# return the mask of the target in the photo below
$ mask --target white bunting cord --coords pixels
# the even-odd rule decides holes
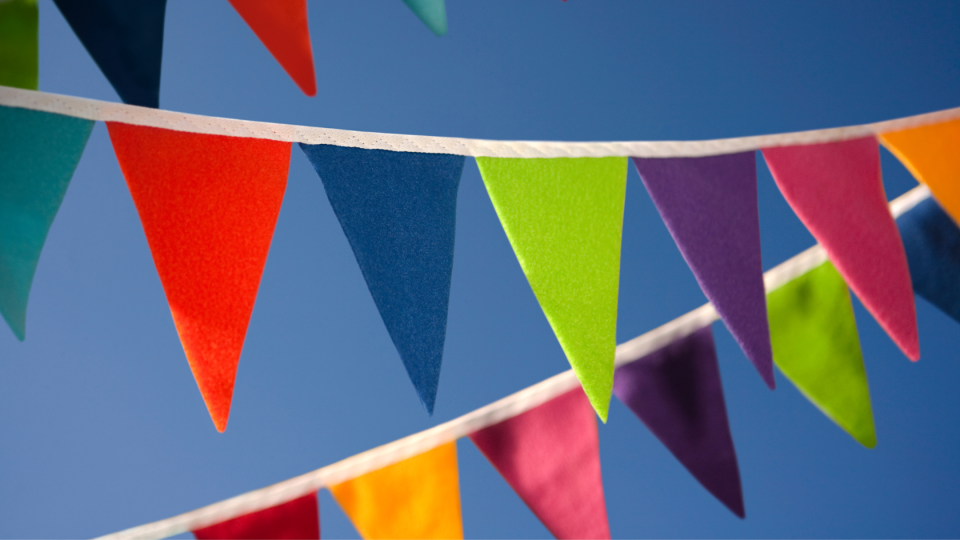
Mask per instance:
[[[579,383],[572,370],[568,370],[493,403],[438,426],[350,457],[333,464],[285,481],[170,518],[101,537],[101,539],[160,539],[194,530],[290,501],[325,487],[349,480],[420,454],[527,411],[577,387]],[[718,316],[712,305],[708,303],[649,332],[617,346],[615,360],[617,366],[635,361],[718,320]],[[765,290],[773,291],[826,261],[826,254],[821,246],[816,245],[764,273]],[[927,187],[920,185],[890,203],[891,212],[896,218],[931,195]]]
[[[54,113],[96,121],[111,121],[187,132],[350,147],[411,152],[451,154],[478,157],[550,158],[561,157],[696,157],[758,150],[770,147],[831,142],[876,135],[881,133],[960,119],[960,107],[893,120],[856,126],[780,134],[698,141],[567,142],[523,141],[502,141],[377,133],[290,125],[210,117],[0,86],[0,105]]]

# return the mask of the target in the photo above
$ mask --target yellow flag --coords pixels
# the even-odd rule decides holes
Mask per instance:
[[[456,442],[451,442],[411,458],[330,487],[333,496],[364,539],[463,539],[459,487]]]

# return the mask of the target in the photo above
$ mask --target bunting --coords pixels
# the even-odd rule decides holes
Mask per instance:
[[[371,150],[337,146],[300,144],[303,150],[321,178],[331,204],[351,245],[367,284],[387,328],[422,402],[431,415],[434,409],[444,346],[454,249],[457,195],[464,161],[464,156]]]
[[[768,305],[774,361],[786,377],[821,411],[864,446],[872,448],[877,444],[869,391],[853,310],[846,283],[831,263],[827,261],[769,294]]]
[[[116,91],[124,103],[155,108],[159,107],[159,92],[166,0],[53,0],[73,30]]]
[[[308,96],[314,97],[317,92],[313,56],[308,23],[306,0],[265,1],[261,0],[228,0],[231,4],[300,89]]]
[[[445,0],[402,0],[437,37],[447,34],[447,19],[445,5]]]
[[[38,89],[38,28],[39,14],[36,0],[8,0],[0,3],[0,85],[34,90]]]
[[[364,539],[463,539],[460,503],[456,442],[450,442],[419,455],[330,487],[333,496]]]
[[[633,158],[635,165],[660,214],[701,287],[767,385],[772,389],[775,385],[766,308],[761,255],[755,152],[695,158]]]
[[[615,373],[614,392],[707,490],[738,516],[744,518],[745,514],[739,469],[729,424],[711,326],[706,326],[640,359],[618,367]]]
[[[44,112],[0,106],[0,139],[0,249],[0,312],[18,339],[22,341],[25,337],[26,311],[30,291],[39,258],[49,230],[60,206],[93,127],[93,121]]]
[[[960,230],[955,223],[941,208],[932,197],[917,204],[914,208],[897,218],[897,222],[905,248],[915,292],[923,297],[956,321],[960,322]]]
[[[764,149],[763,154],[776,182],[790,205],[820,244],[845,280],[908,358],[919,360],[919,345],[915,310],[906,255],[896,226],[888,208],[881,179],[878,145],[873,137],[827,143],[797,146],[786,146]]]
[[[528,411],[472,433],[469,437],[550,532],[558,539],[579,539],[610,538],[600,466],[597,426],[589,403],[581,388],[576,388]]]
[[[937,199],[956,222],[960,222],[960,152],[960,119],[951,121],[880,134],[879,138],[886,148],[898,158],[917,180],[926,184]]]
[[[280,540],[291,539],[320,540],[319,508],[316,491],[307,495],[273,507],[243,515],[217,524],[194,530],[194,537],[198,540]]]
[[[590,402],[602,420],[606,422],[613,381],[621,239],[626,183],[627,158],[575,158],[529,159],[477,157],[477,162],[486,187],[503,227],[532,288]]]
[[[226,428],[238,362],[285,189],[291,149],[290,143],[245,138],[190,133],[112,122],[106,123],[121,168],[136,205],[186,356],[216,428],[221,432]]]

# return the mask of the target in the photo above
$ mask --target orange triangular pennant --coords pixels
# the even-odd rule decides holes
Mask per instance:
[[[216,428],[221,432],[226,428],[238,361],[285,190],[291,143],[215,135],[197,134],[112,122],[106,123],[121,168],[136,205],[185,353]]]
[[[953,217],[954,221],[960,223],[960,159],[960,119],[947,122],[880,134],[879,139],[910,171],[917,180],[927,185],[946,211]]]

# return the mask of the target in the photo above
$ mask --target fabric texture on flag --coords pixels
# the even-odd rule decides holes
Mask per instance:
[[[325,145],[300,144],[321,178],[330,202],[350,243],[376,305],[424,406],[432,414],[437,393],[444,345],[454,249],[457,197],[464,156],[384,151]]]
[[[155,108],[159,107],[159,93],[166,0],[53,0],[75,33],[124,103]]]
[[[469,437],[550,532],[558,539],[581,539],[610,538],[600,465],[597,425],[590,404],[581,388],[576,388],[533,409],[473,433]]]
[[[93,121],[50,113],[0,106],[0,125],[5,126],[0,132],[0,243],[0,312],[18,339],[22,341],[25,336],[26,312],[30,290],[43,246],[94,125]]]
[[[661,216],[705,294],[722,318],[736,340],[769,387],[775,387],[762,269],[755,151],[735,154],[693,158],[633,158],[636,167]]]
[[[437,36],[444,36],[447,32],[447,19],[445,5],[445,0],[402,0],[429,29]]]
[[[627,169],[627,158],[480,158],[476,160],[493,205],[524,272],[573,369],[600,418],[606,422],[613,381],[621,240]]]
[[[0,85],[34,90],[38,90],[38,29],[39,17],[37,0],[8,0],[0,3]]]
[[[364,539],[463,539],[460,501],[456,442],[450,442],[424,453],[353,479],[330,487],[333,496]]]
[[[217,430],[224,431],[228,419],[237,365],[285,190],[291,150],[291,143],[246,138],[189,133],[111,122],[106,123],[121,168],[134,201],[189,364]]]
[[[930,302],[956,321],[960,322],[960,230],[957,225],[941,208],[932,196],[899,217],[897,221],[904,244],[910,269],[914,291]]]
[[[769,148],[763,150],[764,157],[782,193],[801,220],[824,248],[828,256],[847,283],[907,357],[913,360],[919,359],[919,345],[915,307],[906,257],[897,227],[888,207],[881,178],[878,144],[873,137],[829,143]]]
[[[287,73],[307,96],[315,96],[317,91],[313,56],[309,30],[306,0],[286,0],[281,2],[257,0],[228,0]]]
[[[728,420],[717,357],[711,327],[707,326],[640,359],[618,367],[615,373],[614,394],[637,415],[648,428],[707,490],[738,516],[743,518],[745,514],[738,463]]]
[[[319,508],[316,492],[276,506],[245,515],[193,531],[196,540],[284,540],[289,539],[320,540]]]
[[[803,395],[856,440],[868,448],[877,445],[869,389],[852,306],[846,283],[831,263],[828,261],[768,294],[768,306],[775,363],[782,372],[800,391]]]
[[[954,221],[960,223],[960,118],[953,121],[894,132],[881,134],[879,138],[886,148],[898,158],[917,180],[927,185],[945,210],[953,217]]]

